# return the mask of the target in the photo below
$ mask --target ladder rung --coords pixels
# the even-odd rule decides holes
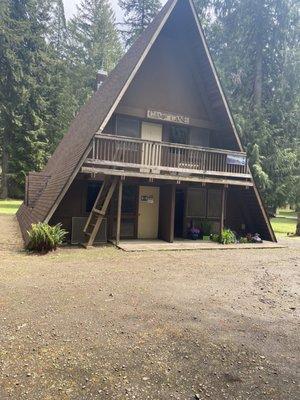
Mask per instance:
[[[94,212],[100,215],[104,215],[104,213],[102,211],[95,208],[94,207],[93,212]]]

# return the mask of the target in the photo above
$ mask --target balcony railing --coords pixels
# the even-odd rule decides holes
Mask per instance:
[[[93,140],[93,144],[91,152],[85,164],[106,167],[112,167],[126,169],[138,169],[142,172],[189,174],[199,174],[250,178],[246,154],[242,152],[238,152],[185,145],[162,142],[156,142],[147,140],[104,134],[99,134]]]

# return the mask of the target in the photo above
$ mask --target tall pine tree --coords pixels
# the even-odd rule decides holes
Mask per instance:
[[[77,102],[73,93],[72,78],[72,74],[69,68],[69,59],[67,51],[67,47],[68,33],[63,2],[62,0],[52,0],[51,3],[49,27],[47,31],[47,37],[49,60],[49,86],[46,94],[48,107],[46,120],[45,118],[47,138],[49,144],[48,151],[48,157],[52,154],[63,135],[66,131],[77,110]]]
[[[21,195],[20,189],[24,183],[25,175],[31,170],[39,170],[44,165],[47,144],[44,120],[47,109],[44,93],[49,81],[47,64],[48,60],[46,48],[45,33],[48,19],[49,3],[45,0],[42,4],[36,0],[4,0],[1,7],[0,34],[0,121],[1,137],[1,197],[5,198],[9,195]]]
[[[150,23],[156,15],[161,8],[161,4],[160,0],[119,0],[119,5],[124,13],[124,22],[122,30],[122,34],[124,38],[126,46],[130,46],[143,31]]]
[[[50,45],[53,47],[60,56],[63,56],[65,52],[65,47],[68,34],[67,31],[67,25],[66,20],[63,0],[51,0],[50,21],[48,28],[48,37]]]
[[[122,53],[122,49],[115,23],[115,16],[108,0],[81,0],[80,4],[77,8],[77,13],[71,20],[69,24],[69,35],[68,58],[70,74],[72,77],[73,91],[79,107],[83,104],[91,94],[95,87],[95,82],[98,70],[103,69],[108,72],[114,68]]]

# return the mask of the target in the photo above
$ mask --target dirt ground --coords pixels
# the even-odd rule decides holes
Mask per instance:
[[[81,249],[62,249],[46,256],[26,255],[22,250],[14,217],[0,216],[0,399],[29,400],[147,399],[155,400],[174,399],[186,400],[257,399],[289,400],[299,399],[297,368],[299,364],[299,275],[300,241],[296,239],[285,239],[288,249],[127,253],[108,247],[86,251]]]

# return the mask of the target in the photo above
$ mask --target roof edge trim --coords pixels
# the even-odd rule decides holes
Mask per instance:
[[[168,11],[164,17],[156,31],[153,35],[138,62],[132,71],[128,79],[119,94],[117,98],[106,117],[100,127],[97,133],[101,133],[107,124],[113,113],[117,107],[122,98],[141,66],[156,40],[165,24],[176,5],[179,0],[174,0]]]
[[[199,18],[196,11],[194,4],[192,0],[188,0],[195,18],[199,33],[206,53],[208,60],[216,81],[223,103],[235,136],[239,147],[241,151],[244,151],[243,144],[242,146],[241,140],[237,131],[231,110],[225,94],[216,68],[209,49],[202,27],[199,21]]]

